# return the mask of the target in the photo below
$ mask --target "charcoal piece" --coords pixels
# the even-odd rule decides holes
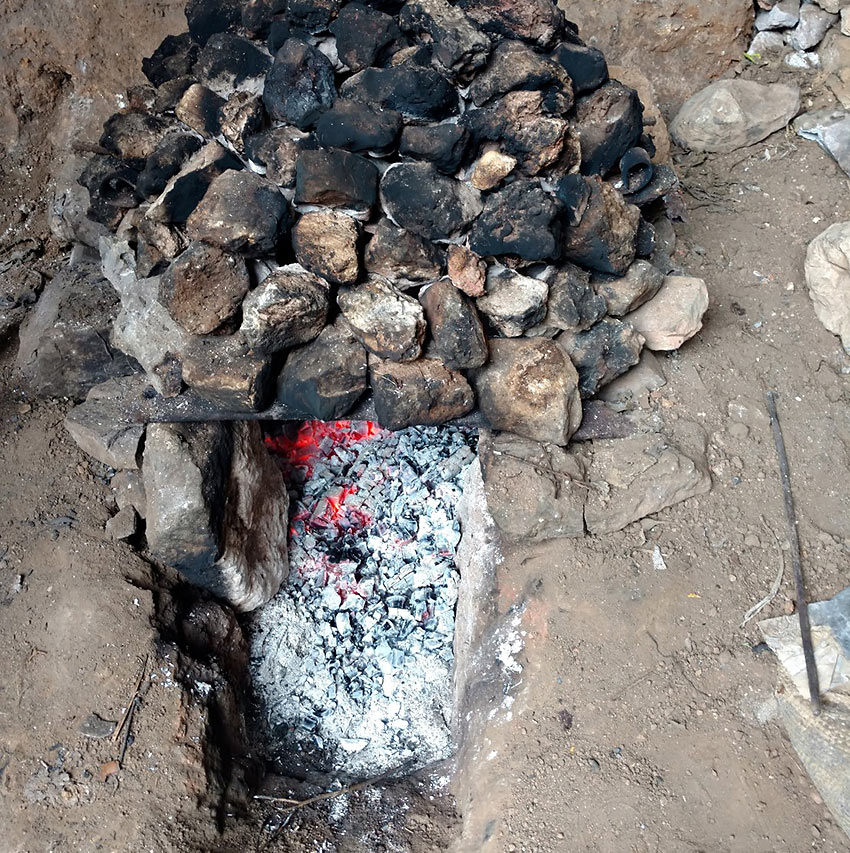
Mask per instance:
[[[569,226],[575,226],[579,225],[590,201],[591,189],[587,181],[580,175],[570,174],[558,180],[555,186],[555,195],[563,204],[566,217],[566,221]]]
[[[126,160],[146,159],[153,153],[168,125],[164,120],[137,110],[129,110],[114,114],[105,121],[99,143],[100,147],[109,153]]]
[[[353,218],[335,210],[323,210],[303,214],[292,229],[292,242],[297,261],[310,271],[335,284],[353,285],[359,277],[358,239],[359,235],[357,224]]]
[[[378,169],[371,161],[357,154],[339,150],[304,150],[299,154],[296,164],[296,179],[295,204],[313,204],[350,209],[359,212],[369,212],[377,200]]]
[[[646,260],[634,261],[623,277],[596,276],[593,281],[595,292],[606,300],[608,313],[615,317],[620,317],[639,307],[651,299],[660,289],[664,280],[664,274]]]
[[[399,361],[411,361],[419,358],[426,328],[424,316],[421,306],[416,300],[402,293],[384,278],[372,275],[364,283],[353,288],[340,289],[337,301],[343,316],[355,335],[368,350],[379,357]]]
[[[678,177],[672,168],[664,164],[654,165],[654,172],[648,184],[636,192],[626,194],[625,198],[629,203],[642,207],[665,196],[679,185]]]
[[[313,135],[290,126],[269,129],[245,140],[245,153],[249,160],[265,168],[266,177],[274,183],[283,188],[291,188],[295,187],[297,158],[302,150],[314,150],[319,146]]]
[[[211,334],[236,316],[243,298],[249,290],[250,280],[244,260],[205,243],[193,242],[180,256],[175,259],[160,279],[159,300],[167,309],[172,318],[191,334],[202,335]]]
[[[591,193],[587,208],[581,221],[577,226],[567,228],[562,243],[564,257],[589,269],[599,272],[618,275],[624,274],[634,259],[636,239],[641,218],[638,208],[624,202],[620,194],[596,175],[587,179]]]
[[[336,97],[333,66],[324,54],[316,48],[299,38],[288,38],[276,53],[273,65],[266,78],[263,98],[266,109],[273,120],[294,125],[303,131],[312,126],[323,112],[331,107]]]
[[[587,175],[597,174],[605,176],[617,165],[623,155],[638,142],[643,131],[643,108],[636,91],[613,79],[592,93],[577,99],[575,110],[575,127],[581,150],[581,173]]]
[[[327,283],[298,264],[292,264],[273,271],[243,301],[243,320],[241,334],[257,352],[273,353],[309,342],[318,336],[326,321],[329,304],[329,289]]]
[[[596,48],[564,42],[555,47],[551,54],[551,58],[565,69],[571,79],[574,92],[576,96],[590,92],[605,84],[608,80],[608,67],[603,53]]]
[[[173,113],[180,100],[188,89],[197,82],[194,77],[188,76],[181,76],[165,82],[161,86],[157,88],[153,111],[159,114],[168,113]]]
[[[336,38],[337,52],[340,60],[354,72],[360,71],[371,66],[380,66],[393,50],[401,46],[403,42],[402,34],[394,18],[375,8],[355,1],[344,6],[329,29]]]
[[[344,99],[337,99],[332,108],[323,114],[318,120],[315,131],[317,140],[325,148],[339,148],[354,152],[370,152],[377,155],[389,154],[394,149],[402,126],[401,114],[388,109],[377,110],[366,104]]]
[[[569,330],[580,331],[591,327],[606,314],[607,304],[604,297],[596,293],[590,283],[590,274],[573,264],[565,263],[554,270],[546,280],[549,286],[546,316],[541,324],[541,331]]]
[[[423,307],[435,347],[445,365],[451,369],[463,369],[479,367],[487,361],[487,342],[482,323],[472,300],[456,288],[447,277],[430,285],[420,293],[419,300]]]
[[[241,23],[241,0],[188,0],[185,10],[189,33],[195,41],[204,46],[213,34],[231,31]]]
[[[378,223],[364,253],[364,265],[368,272],[386,277],[399,286],[405,283],[420,283],[434,280],[440,276],[442,269],[442,254],[437,246],[417,234],[394,225],[389,219],[383,218]]]
[[[131,163],[110,155],[95,155],[89,160],[77,182],[88,190],[90,198],[90,206],[87,213],[88,217],[98,222],[109,225],[120,215],[121,211],[139,206],[139,199],[136,188],[139,172]]]
[[[203,142],[195,136],[187,133],[172,133],[163,138],[149,157],[136,182],[136,191],[143,197],[151,199],[163,192],[169,180],[178,173],[187,159],[202,147]]]
[[[370,359],[370,379],[377,420],[384,428],[396,430],[415,425],[436,425],[461,417],[471,411],[475,403],[473,391],[462,374],[448,369],[440,360],[428,358],[406,363]]]
[[[477,307],[488,323],[500,335],[506,337],[518,337],[524,332],[540,323],[545,318],[548,286],[544,281],[523,275],[513,270],[494,264],[487,270],[486,295],[476,300]]]
[[[286,10],[287,0],[247,0],[242,7],[242,26],[251,37],[260,38],[267,36],[273,24],[278,20],[278,16]],[[276,52],[270,49],[271,54]]]
[[[342,4],[342,0],[288,0],[286,13],[288,22],[292,29],[314,34],[326,31],[330,22],[336,15]]]
[[[142,58],[142,71],[154,86],[159,87],[170,80],[189,75],[199,53],[198,43],[194,41],[188,32],[177,36],[173,35],[166,36],[150,57]]]
[[[220,110],[226,104],[224,99],[204,86],[195,83],[187,88],[174,108],[175,114],[183,123],[193,130],[208,138],[218,135],[221,130]]]
[[[255,95],[262,91],[264,78],[272,63],[271,58],[251,41],[243,37],[229,33],[217,33],[211,36],[201,51],[193,69],[194,76],[204,85],[222,97],[227,98],[235,91],[249,91]]]
[[[582,400],[591,397],[603,386],[625,372],[639,361],[644,338],[629,324],[613,318],[604,318],[586,331],[575,332],[569,331],[562,333],[557,339],[557,343],[566,351],[577,370],[579,377],[579,389]]]
[[[396,224],[430,240],[447,239],[467,228],[482,209],[479,193],[465,184],[438,173],[433,164],[403,163],[388,167],[381,180],[381,196],[384,209]]]
[[[259,132],[264,122],[265,114],[261,98],[246,91],[240,91],[233,94],[221,108],[220,113],[221,134],[240,154],[244,154],[246,140]]]
[[[368,373],[367,352],[351,331],[343,324],[328,325],[314,341],[289,353],[277,383],[277,401],[318,420],[334,420],[343,417],[366,391],[368,386]]]
[[[656,251],[657,241],[657,237],[656,230],[653,224],[641,217],[638,228],[635,244],[635,249],[636,257],[644,259],[651,258]]]
[[[427,121],[441,121],[459,113],[459,97],[456,89],[447,78],[434,69],[420,67],[407,62],[401,65],[384,68],[368,68],[355,74],[343,83],[340,89],[341,96],[362,102],[379,109],[393,109],[408,119]]]
[[[522,180],[510,184],[486,197],[483,211],[475,223],[470,234],[470,248],[480,256],[491,256],[509,254],[531,261],[557,258],[560,253],[560,204],[534,181]]]
[[[273,57],[288,39],[294,34],[288,22],[284,19],[280,19],[272,22],[270,27],[267,40],[267,48]]]
[[[461,9],[445,0],[408,0],[399,14],[399,24],[404,31],[431,46],[434,59],[448,71],[462,80],[468,79],[477,69],[485,64],[491,49],[491,41]]]
[[[289,204],[277,188],[258,175],[245,171],[227,171],[215,178],[201,201],[186,221],[187,233],[192,239],[203,240],[226,251],[252,257],[274,253],[281,236],[289,225]]]
[[[518,39],[545,50],[566,35],[566,22],[563,14],[553,0],[459,0],[458,5],[487,33],[501,38]]]
[[[405,156],[431,162],[442,172],[453,175],[468,162],[471,152],[471,138],[467,129],[460,125],[452,123],[418,126],[406,126],[402,132],[399,148],[399,153]]]
[[[486,263],[473,252],[464,246],[453,244],[448,247],[447,256],[447,273],[454,286],[468,295],[473,297],[484,296],[485,290],[486,272],[487,268]]]

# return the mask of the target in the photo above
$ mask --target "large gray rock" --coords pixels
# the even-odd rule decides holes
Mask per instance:
[[[846,350],[850,351],[850,222],[840,222],[832,225],[811,241],[807,250],[805,271],[809,294],[813,302],[816,315],[822,324],[831,332],[840,336],[842,344]]]
[[[639,308],[625,316],[624,320],[633,326],[645,339],[647,348],[654,351],[675,350],[701,330],[703,317],[709,305],[708,291],[704,279],[688,276],[666,276],[663,285],[655,296]]]
[[[812,2],[801,6],[799,14],[799,21],[791,34],[790,43],[795,50],[804,51],[811,49],[821,42],[829,28],[838,20],[838,15],[828,12]]]
[[[782,0],[769,8],[759,12],[755,20],[755,26],[758,31],[785,29],[796,25],[800,17],[800,0]]]
[[[799,136],[817,142],[838,164],[845,173],[850,175],[850,112],[840,109],[825,108],[804,113],[793,122],[793,128]]]
[[[618,278],[598,277],[593,282],[596,293],[603,297],[607,304],[607,311],[611,316],[620,317],[638,308],[658,293],[664,281],[664,274],[646,260],[638,260],[631,265],[624,276]]]

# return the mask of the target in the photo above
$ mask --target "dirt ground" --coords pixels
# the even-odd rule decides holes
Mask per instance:
[[[703,331],[678,353],[660,359],[669,383],[647,401],[678,441],[707,448],[714,481],[713,491],[612,536],[505,550],[499,577],[500,608],[524,603],[523,673],[511,720],[495,719],[464,777],[473,797],[461,824],[452,820],[450,798],[426,792],[418,781],[384,791],[380,786],[287,817],[275,806],[261,806],[239,822],[219,810],[203,764],[204,706],[184,698],[204,685],[179,684],[174,669],[181,655],[162,623],[169,604],[154,570],[129,547],[107,541],[102,527],[114,508],[104,468],[77,451],[60,426],[69,403],[28,398],[13,367],[14,337],[0,354],[0,748],[0,850],[18,853],[49,851],[311,851],[446,850],[550,853],[755,853],[850,850],[850,843],[826,810],[778,724],[763,720],[778,677],[775,660],[757,648],[761,638],[754,622],[740,628],[743,613],[766,593],[783,558],[786,532],[774,449],[763,401],[764,390],[777,389],[793,477],[811,600],[829,597],[848,584],[850,440],[850,360],[816,319],[805,287],[803,265],[806,243],[831,223],[850,218],[847,177],[814,145],[780,132],[752,149],[721,157],[681,157],[678,166],[686,191],[687,221],[678,225],[677,265],[708,282],[712,302]],[[75,30],[65,53],[5,90],[17,120],[3,125],[9,155],[0,159],[0,239],[4,246],[27,233],[46,241],[45,271],[64,257],[45,229],[49,172],[57,160],[46,126],[67,114],[67,67],[96,55],[111,39],[132,56],[142,56],[180,23],[177,3],[145,5],[154,23],[109,15],[116,7],[103,5],[87,30]],[[52,42],[37,39],[39,20],[28,6],[5,3],[0,18],[15,47],[2,71],[7,83]],[[85,737],[79,729],[92,712],[114,722],[128,705],[146,658],[145,692],[136,712],[121,772],[105,775],[124,742]],[[88,93],[101,92],[139,66],[129,60],[90,72],[101,77]],[[792,587],[789,563],[779,595],[762,615],[788,613]],[[822,90],[815,78],[802,81],[816,106]],[[653,547],[660,547],[667,569],[653,569]],[[773,71],[749,69],[747,74],[773,80]]]

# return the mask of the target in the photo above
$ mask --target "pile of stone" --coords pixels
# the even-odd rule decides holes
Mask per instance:
[[[747,53],[755,60],[771,55],[781,55],[785,65],[791,68],[804,69],[820,68],[823,63],[823,51],[829,52],[831,48],[830,42],[838,35],[840,21],[840,33],[845,34],[850,31],[850,13],[844,0],[757,0],[756,31]],[[825,39],[835,25],[836,33]]]

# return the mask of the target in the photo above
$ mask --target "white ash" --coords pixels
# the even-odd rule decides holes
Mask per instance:
[[[295,767],[365,778],[403,767],[407,772],[448,756],[453,752],[450,727],[455,609],[460,580],[454,555],[462,532],[456,514],[464,469],[474,460],[475,436],[456,428],[442,426],[379,433],[375,438],[347,443],[330,434],[320,439],[308,479],[291,495],[290,576],[282,591],[253,617],[251,631],[253,681],[272,759],[283,769]]]

